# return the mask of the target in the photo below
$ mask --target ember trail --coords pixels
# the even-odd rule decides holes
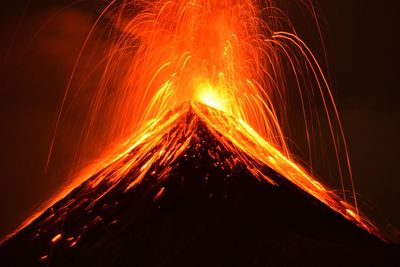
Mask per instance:
[[[233,157],[222,159],[210,152],[217,166],[233,169],[239,164],[258,179],[276,186],[281,185],[261,166],[266,166],[350,221],[376,236],[380,236],[378,229],[359,213],[353,187],[351,196],[347,196],[343,181],[347,176],[352,184],[351,169],[347,154],[346,143],[333,97],[321,67],[306,44],[297,36],[291,22],[275,1],[229,0],[126,1],[122,3],[111,2],[101,16],[107,16],[121,33],[107,59],[107,66],[93,101],[90,123],[94,122],[103,110],[109,84],[127,50],[135,50],[121,79],[124,84],[112,95],[113,108],[107,111],[112,114],[110,129],[135,129],[134,133],[109,153],[108,159],[81,174],[75,182],[60,195],[54,198],[53,204],[69,193],[75,186],[80,185],[80,194],[91,197],[71,197],[67,202],[59,203],[60,209],[56,214],[39,212],[41,222],[38,236],[42,235],[43,229],[61,221],[82,205],[89,211],[118,188],[127,193],[146,181],[145,177],[154,176],[159,184],[167,180],[177,162],[190,149],[197,150],[199,121],[218,140],[219,148],[230,152]],[[340,197],[321,183],[295,160],[289,149],[284,132],[285,124],[286,98],[288,94],[295,95],[299,102],[305,125],[304,130],[309,142],[313,142],[308,126],[320,118],[326,120],[332,136],[332,141],[339,168],[345,163],[349,167],[340,170],[344,199]],[[70,247],[78,246],[83,233],[70,233],[66,237],[62,229],[50,232],[48,243],[68,240]],[[312,103],[321,102],[326,112],[317,118],[310,115],[316,113]],[[296,87],[287,88],[286,80],[289,76],[295,80]],[[154,193],[154,199],[161,198],[167,188]],[[309,8],[313,10],[311,2],[303,1]],[[89,225],[96,224],[100,219],[96,217]],[[335,133],[338,125],[339,138]]]

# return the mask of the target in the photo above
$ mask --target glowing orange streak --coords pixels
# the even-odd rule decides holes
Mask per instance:
[[[56,124],[53,136],[51,141],[48,155],[45,168],[47,170],[48,168],[52,153],[54,146],[57,133],[58,129],[60,125],[61,118],[63,113],[65,104],[71,87],[73,78],[77,70],[78,65],[83,55],[84,50],[87,45],[89,41],[91,36],[100,20],[107,12],[116,1],[117,0],[113,0],[102,12],[93,25],[88,34],[86,38],[78,55],[74,66],[71,75],[64,93],[60,108],[60,110],[57,117]]]
[[[294,74],[300,99],[302,109],[303,117],[305,125],[308,125],[308,121],[307,116],[305,105],[305,101],[301,87],[299,76],[296,70],[296,68],[291,56],[290,56],[289,52],[281,43],[274,40],[264,40],[267,42],[271,42],[279,46],[283,51],[286,56],[289,60],[292,71],[293,75]],[[312,169],[312,159],[311,140],[310,135],[308,127],[305,127],[306,136],[307,140],[308,151],[310,163]]]
[[[311,67],[314,63],[317,68],[325,86],[329,90],[325,90],[328,92],[334,111],[334,114],[339,124],[341,135],[345,149],[346,159],[348,166],[348,170],[350,175],[350,179],[352,187],[353,196],[357,214],[359,213],[358,209],[357,200],[355,192],[355,187],[354,180],[352,176],[351,166],[348,151],[347,142],[344,136],[344,132],[342,124],[340,118],[331,90],[329,89],[329,85],[325,77],[322,73],[322,69],[315,57],[311,51],[305,43],[299,38],[295,35],[290,33],[284,32],[276,32],[273,37],[276,38],[282,38],[290,41],[301,50]],[[338,150],[338,146],[336,142],[332,121],[328,112],[327,104],[322,87],[317,77],[316,81],[320,90],[321,95],[326,112],[327,118],[329,125],[336,154],[336,158],[338,162],[340,162],[339,154]],[[340,178],[341,180],[343,193],[345,191],[344,186],[344,181],[342,175],[340,163],[338,165]],[[312,60],[312,62],[309,58],[307,54],[303,52],[303,48],[305,48]],[[314,68],[311,68],[316,78],[318,75]],[[346,200],[346,195],[344,194],[345,202]],[[302,45],[300,47],[299,43]],[[284,35],[290,36],[288,37]]]

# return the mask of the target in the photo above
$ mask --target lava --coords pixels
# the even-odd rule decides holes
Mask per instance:
[[[380,236],[376,227],[361,215],[358,209],[353,185],[353,204],[346,197],[342,199],[320,182],[295,160],[288,146],[284,132],[286,107],[285,96],[292,92],[300,103],[307,137],[311,143],[311,135],[308,125],[314,123],[310,114],[316,113],[312,108],[316,97],[322,103],[330,130],[339,168],[344,160],[347,165],[349,178],[352,184],[351,169],[339,116],[330,88],[320,65],[306,44],[297,36],[294,28],[277,1],[233,0],[165,0],[143,1],[125,0],[121,3],[113,0],[102,13],[121,33],[117,39],[114,48],[110,50],[106,68],[94,97],[88,127],[92,127],[103,112],[110,113],[111,117],[107,127],[116,132],[130,132],[130,137],[109,153],[108,159],[96,165],[79,175],[78,179],[52,200],[52,205],[78,185],[85,182],[85,190],[94,190],[100,185],[107,184],[108,188],[91,200],[88,210],[118,185],[123,178],[135,176],[123,190],[128,191],[140,184],[148,173],[158,172],[159,181],[167,178],[176,159],[182,156],[196,137],[196,120],[185,117],[190,108],[227,150],[234,151],[235,158],[226,159],[229,166],[234,166],[238,160],[258,179],[277,185],[259,166],[266,165],[347,219],[371,233]],[[123,83],[119,89],[111,94],[107,89],[116,72]],[[133,50],[127,71],[120,74],[120,61]],[[295,80],[296,88],[286,88],[288,76]],[[71,200],[66,211],[82,203]],[[341,168],[340,173],[345,197],[344,176]],[[62,236],[57,234],[52,241],[57,242]],[[335,124],[339,127],[339,136],[336,135]],[[312,10],[312,2],[304,1]],[[344,147],[344,157],[341,153],[340,146]],[[222,159],[215,158],[216,165]],[[179,131],[170,131],[178,126]],[[69,97],[67,88],[65,98]]]

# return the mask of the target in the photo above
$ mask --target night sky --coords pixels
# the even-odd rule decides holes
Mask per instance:
[[[60,189],[74,171],[71,166],[78,170],[81,161],[75,157],[79,151],[77,143],[82,130],[83,118],[90,100],[90,93],[82,93],[69,104],[69,111],[63,119],[49,169],[45,169],[48,151],[60,104],[77,56],[88,32],[101,7],[95,0],[69,6],[70,0],[56,1],[37,0],[27,5],[26,1],[9,1],[2,4],[0,20],[0,82],[1,146],[0,213],[0,236],[7,234],[16,227],[42,203]],[[318,1],[333,90],[342,118],[350,152],[357,191],[360,195],[360,201],[400,230],[400,215],[397,205],[400,201],[400,153],[400,138],[399,69],[399,42],[398,1],[390,0],[377,2],[370,0],[339,0],[335,1]],[[89,51],[85,54],[72,82],[72,88],[94,88],[101,71],[93,68],[93,63],[111,46],[106,37],[107,28],[95,31],[93,40],[89,42]],[[322,54],[314,31],[310,31],[306,24],[299,23],[299,34],[313,49],[320,58]],[[87,146],[82,159],[93,160],[104,150],[103,144],[96,142],[96,136]]]

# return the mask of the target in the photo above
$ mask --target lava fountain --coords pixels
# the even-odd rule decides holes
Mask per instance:
[[[177,142],[173,137],[167,138],[159,131],[183,114],[175,110],[184,103],[190,103],[209,128],[215,130],[225,146],[239,148],[241,161],[246,162],[246,157],[254,158],[267,165],[290,181],[354,223],[371,233],[380,236],[377,228],[359,213],[356,200],[345,138],[332,94],[322,68],[309,48],[299,37],[283,9],[273,0],[166,0],[142,1],[128,0],[114,1],[105,8],[97,22],[106,17],[119,32],[113,48],[109,51],[104,72],[92,102],[88,128],[92,128],[103,111],[112,115],[108,128],[117,133],[130,132],[130,136],[109,153],[108,159],[83,172],[71,186],[65,189],[63,194],[54,198],[53,204],[74,187],[100,171],[103,175],[91,180],[90,186],[94,188],[105,179],[109,179],[113,185],[133,169],[140,169],[141,173],[125,189],[129,190],[139,184],[154,162],[173,162],[187,147],[190,142]],[[309,127],[319,119],[324,119],[329,127],[339,168],[343,199],[325,186],[296,161],[288,146],[285,131],[286,97],[289,93],[299,101],[308,143],[313,142]],[[108,89],[114,74],[119,72],[119,78],[122,82],[121,86],[111,94]],[[261,172],[249,162],[247,168],[258,178],[274,183],[269,177]],[[324,107],[324,115],[315,117],[314,105],[318,101]],[[127,54],[131,55],[128,66],[121,74],[120,63]],[[350,197],[346,195],[345,183],[346,176],[352,185]],[[314,9],[311,1],[301,1],[306,6],[314,15]],[[153,153],[155,146],[162,146],[158,153]],[[288,79],[294,80],[294,86],[289,86]],[[69,92],[67,87],[64,101],[68,98]],[[204,104],[210,108],[202,108],[197,102]],[[168,167],[162,177],[168,177]],[[136,162],[147,162],[139,167]],[[64,111],[62,106],[59,121]],[[135,157],[130,157],[134,150]],[[104,105],[108,101],[112,104]]]

